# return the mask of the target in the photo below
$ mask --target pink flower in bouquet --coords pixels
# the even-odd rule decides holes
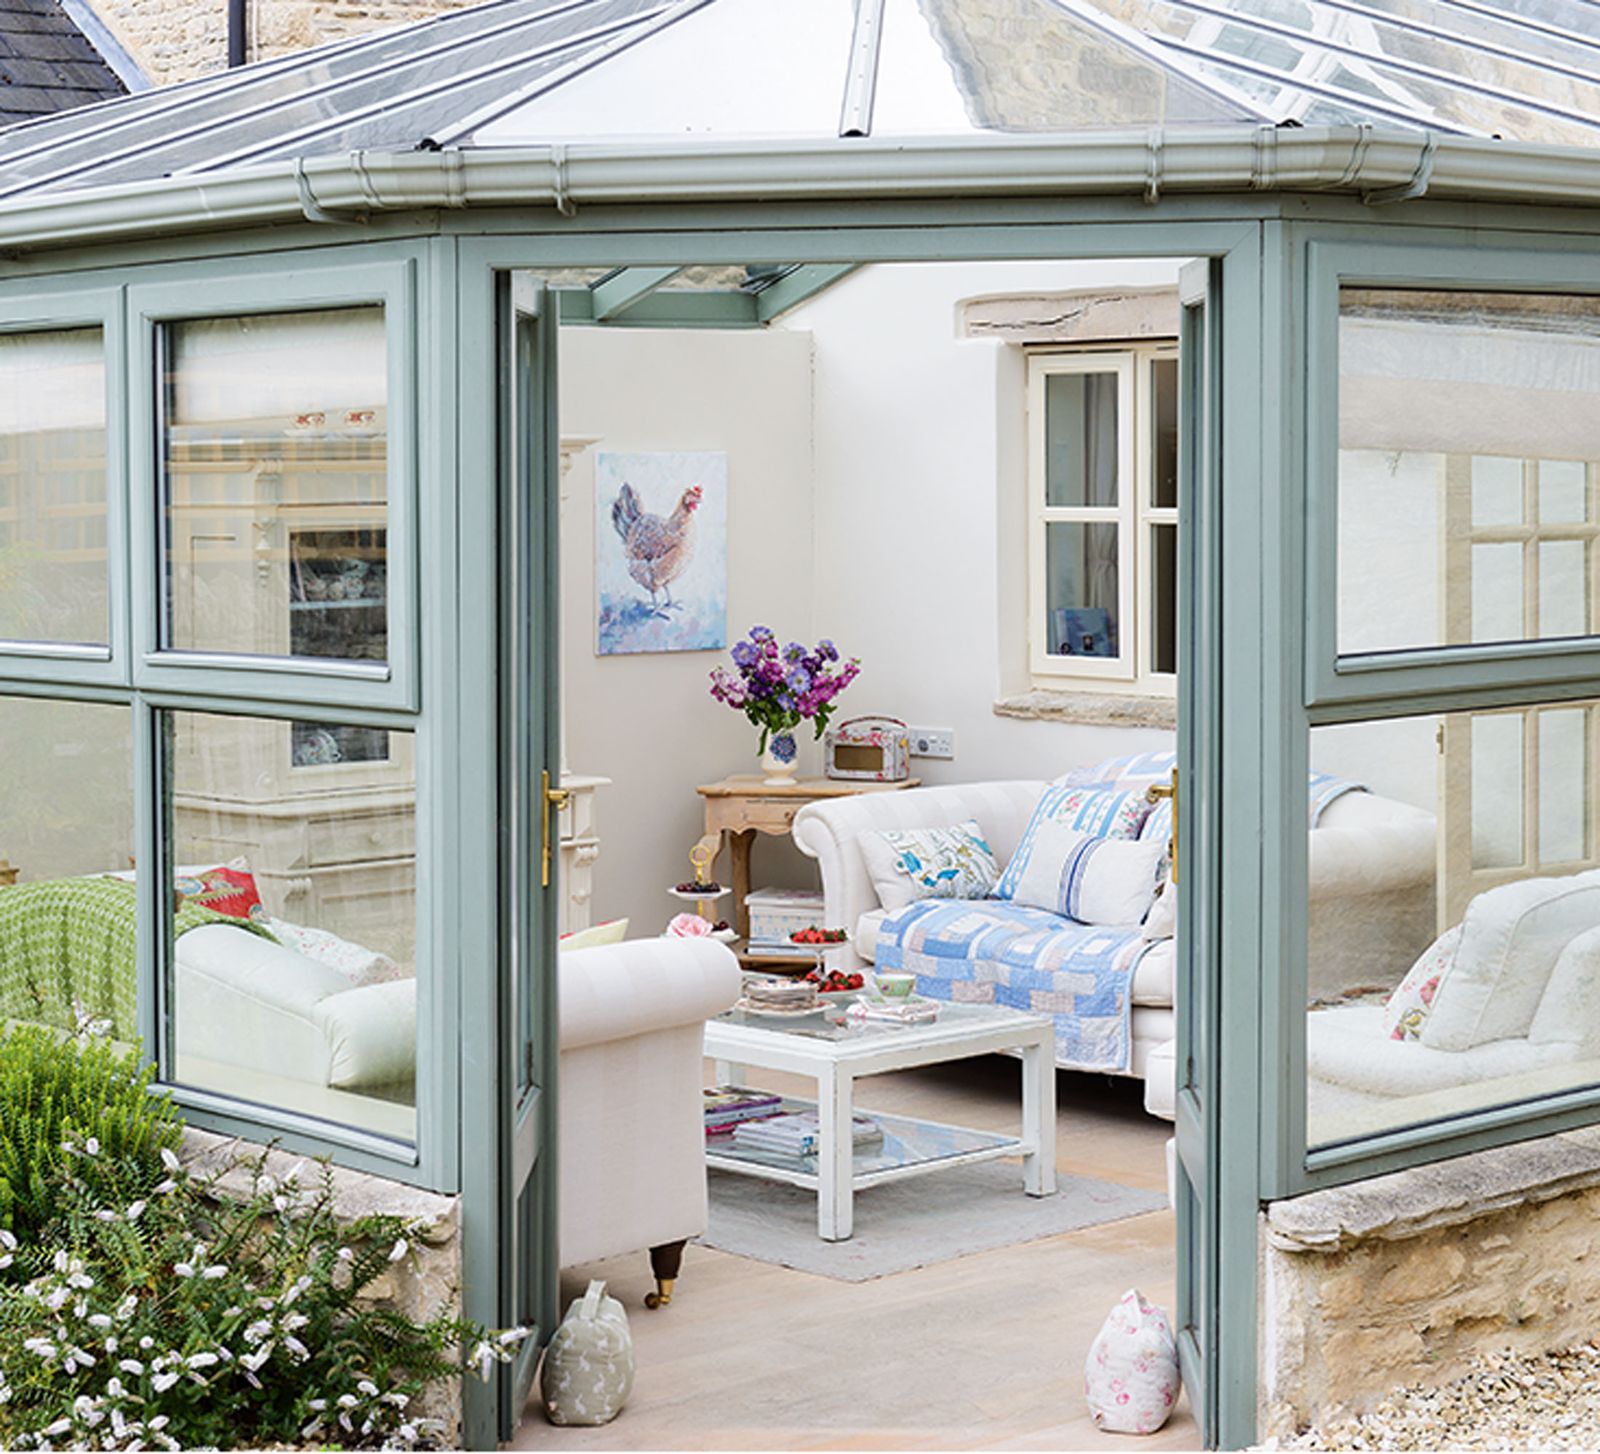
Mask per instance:
[[[685,912],[677,915],[670,921],[666,929],[666,937],[698,938],[711,936],[713,929],[712,924],[698,914]]]

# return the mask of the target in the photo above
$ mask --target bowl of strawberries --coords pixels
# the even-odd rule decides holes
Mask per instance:
[[[815,984],[819,997],[860,992],[864,987],[864,978],[862,974],[835,970],[819,970],[813,969],[806,974],[805,979]]]

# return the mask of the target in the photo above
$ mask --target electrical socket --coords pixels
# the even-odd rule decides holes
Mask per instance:
[[[955,740],[953,728],[914,727],[908,729],[911,757],[953,760],[955,756]]]

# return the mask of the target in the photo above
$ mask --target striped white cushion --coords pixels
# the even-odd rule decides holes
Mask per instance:
[[[1017,885],[1029,867],[1038,835],[1048,825],[1058,824],[1075,832],[1098,838],[1137,839],[1151,806],[1142,792],[1087,788],[1064,784],[1047,786],[1041,794],[1015,852],[996,888],[995,896],[1004,899],[1015,898]]]
[[[1083,924],[1124,925],[1140,923],[1150,909],[1158,886],[1165,848],[1161,844],[1083,834],[1061,821],[1043,823],[1033,838],[1030,855],[1016,881],[1012,899],[1016,903],[1057,913]]]

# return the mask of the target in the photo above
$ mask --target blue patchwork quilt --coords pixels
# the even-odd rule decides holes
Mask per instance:
[[[916,974],[916,992],[931,998],[968,1003],[992,1003],[1049,1015],[1055,1023],[1057,1064],[1073,1069],[1126,1073],[1131,1055],[1131,990],[1134,968],[1151,946],[1135,926],[1110,928],[1077,924],[1050,912],[1005,901],[921,899],[888,917],[880,928],[875,955],[876,969]]]

